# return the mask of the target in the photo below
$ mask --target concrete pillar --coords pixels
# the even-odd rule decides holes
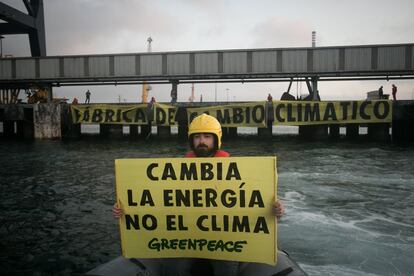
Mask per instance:
[[[171,95],[171,103],[175,103],[177,102],[178,92],[178,85],[179,81],[177,80],[172,80],[171,82],[172,86]]]
[[[392,123],[392,139],[393,143],[402,144],[412,142],[414,142],[414,121],[406,120],[394,120]]]
[[[222,127],[222,135],[223,139],[227,139],[228,137],[229,131],[228,133],[228,128],[226,127]]]
[[[273,103],[271,102],[266,102],[265,107],[266,116],[265,117],[268,124],[269,126],[269,122],[271,124],[273,124],[274,118],[274,112]]]
[[[15,136],[15,121],[8,120],[3,122],[3,132],[4,138],[14,138]]]
[[[52,86],[48,86],[46,89],[47,93],[47,101],[48,103],[52,103],[53,101],[53,88]]]
[[[99,135],[102,137],[107,137],[109,134],[109,126],[105,124],[100,124],[99,127]]]
[[[76,139],[81,137],[81,124],[70,124],[66,126],[65,130],[62,134],[62,137],[65,138],[74,138]]]
[[[313,140],[317,140],[324,139],[328,138],[328,125],[306,125],[302,126],[299,126],[299,136],[300,136],[307,139]]]
[[[129,125],[129,136],[132,137],[137,137],[139,136],[138,125]]]
[[[272,127],[271,125],[264,128],[258,128],[258,136],[259,138],[270,139],[272,136]]]
[[[151,134],[151,127],[152,129],[151,125],[141,125],[140,128],[141,128],[140,137],[143,139],[148,139]]]
[[[390,127],[389,123],[376,123],[374,124],[369,124],[368,127],[368,136],[371,141],[377,141],[384,142],[389,141],[390,137],[389,132],[389,127]]]
[[[17,121],[17,132],[16,134],[18,138],[25,139],[34,139],[34,127],[33,122],[21,121]]]
[[[333,125],[329,125],[329,134],[330,138],[334,139],[338,139],[340,136],[340,126],[339,124],[335,124]]]
[[[100,136],[110,138],[122,138],[123,136],[123,126],[119,124],[100,124]]]
[[[188,139],[188,124],[187,111],[185,107],[177,107],[177,109],[176,116],[175,116],[178,126],[178,139],[181,141],[187,141]]]
[[[237,137],[237,127],[229,127],[228,130],[228,135],[230,138],[234,138]]]
[[[61,133],[61,110],[60,105],[55,105],[52,103],[42,103],[34,105],[34,133],[35,139],[59,139],[62,137]]]
[[[347,124],[346,127],[346,138],[351,139],[357,139],[359,136],[359,124]]]
[[[178,124],[178,137],[180,141],[186,141],[188,138],[188,126],[186,122],[183,122],[185,123],[179,121]]]
[[[75,124],[73,123],[69,104],[60,104],[61,112],[61,124],[62,138],[77,139],[81,137],[81,124]]]
[[[313,77],[311,78],[312,84],[312,89],[313,95],[312,100],[315,101],[320,101],[320,99],[318,87],[318,77]]]
[[[160,138],[170,138],[171,136],[171,127],[169,126],[157,126],[157,136]]]

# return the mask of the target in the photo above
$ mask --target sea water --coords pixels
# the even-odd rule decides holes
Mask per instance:
[[[234,156],[277,156],[278,182],[278,196],[285,203],[286,213],[278,227],[279,247],[285,249],[296,262],[310,275],[414,275],[414,147],[403,148],[387,144],[336,142],[309,142],[287,135],[264,141],[244,137],[231,141],[224,141],[224,148]],[[145,141],[119,140],[105,141],[89,138],[76,141],[44,141],[24,142],[0,141],[0,275],[67,275],[84,272],[121,254],[117,221],[111,217],[111,209],[115,199],[114,158],[168,157],[182,157],[188,146],[173,139],[166,141],[151,140]]]

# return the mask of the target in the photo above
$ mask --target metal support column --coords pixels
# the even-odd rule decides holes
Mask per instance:
[[[349,139],[357,139],[359,135],[359,124],[347,124],[346,127],[346,137]]]
[[[52,103],[53,101],[53,87],[50,85],[46,88],[47,92],[47,101],[48,103]]]
[[[31,53],[33,57],[46,56],[46,45],[44,21],[44,15],[43,0],[23,0],[28,13],[28,15],[10,6],[0,2],[0,19],[7,23],[0,23],[0,34],[27,34],[29,37]]]
[[[319,93],[318,88],[318,77],[313,77],[311,78],[312,84],[312,100],[315,101],[320,101]]]
[[[330,138],[334,139],[338,139],[340,136],[340,125],[338,124],[331,124],[333,125],[329,125],[329,134]]]
[[[376,124],[369,124],[368,127],[368,134],[370,141],[385,142],[389,141],[390,139],[390,134],[389,132],[390,128],[390,124],[388,123],[378,123]]]
[[[129,125],[129,136],[132,137],[138,137],[139,133],[138,125]]]
[[[171,103],[175,103],[177,102],[178,92],[178,85],[179,81],[177,80],[172,80],[171,82],[172,86],[171,95]]]

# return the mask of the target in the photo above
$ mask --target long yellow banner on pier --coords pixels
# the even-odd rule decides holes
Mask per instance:
[[[258,102],[205,107],[199,108],[187,108],[188,121],[191,122],[194,117],[203,113],[216,117],[223,127],[265,127],[267,121],[273,121],[273,125],[305,125],[328,124],[363,123],[383,123],[392,121],[392,101],[383,100],[379,101],[325,101],[321,102],[311,101],[273,101],[272,103]]]
[[[277,253],[277,223],[272,211],[273,202],[276,198],[277,184],[276,157],[239,157],[235,158],[177,158],[119,159],[115,161],[117,201],[123,209],[123,215],[119,221],[123,257],[130,258],[162,258],[189,257],[275,264]]]
[[[392,121],[392,101],[384,100],[377,101],[325,101],[321,102],[309,101],[274,101],[272,116],[274,125],[304,125],[327,124],[358,123],[386,123]]]
[[[146,104],[118,105],[114,104],[101,104],[79,105],[71,105],[72,119],[73,123],[92,124],[119,124],[126,125],[130,124],[139,125],[145,125],[150,124],[161,126],[175,125],[175,116],[177,108],[176,107],[163,104],[156,103],[152,105]]]
[[[328,124],[364,123],[387,123],[392,122],[392,101],[384,100],[376,101],[275,101],[271,103],[267,102],[234,103],[228,105],[187,108],[187,118],[189,122],[198,115],[206,113],[216,117],[223,127],[266,127],[268,122],[273,122],[273,125],[305,125]],[[77,105],[71,105],[73,123],[100,124],[147,125],[168,126],[176,124],[177,107],[169,105],[155,103],[154,105],[141,104],[127,105],[105,104]]]
[[[197,116],[203,113],[209,114],[217,119],[223,127],[266,127],[266,102],[255,102],[224,105],[222,106],[211,106],[195,108],[187,108],[187,113],[189,123]]]

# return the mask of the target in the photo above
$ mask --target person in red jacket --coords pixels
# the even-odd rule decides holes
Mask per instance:
[[[186,154],[185,157],[229,157],[230,155],[227,151],[220,150],[221,146],[221,141],[222,133],[221,126],[217,119],[211,116],[206,114],[202,114],[195,118],[191,123],[189,127],[189,132],[188,132],[191,151]]]
[[[213,157],[221,158],[230,157],[229,153],[221,149],[221,145],[222,131],[221,126],[217,119],[207,114],[202,114],[193,119],[193,120],[189,126],[189,131],[188,136],[191,150],[184,157]],[[193,258],[177,258],[170,262],[165,262],[165,265],[170,266],[169,275],[188,276],[192,275],[193,267],[200,263],[200,260]],[[235,261],[208,260],[214,272],[214,276],[238,276],[240,263]],[[275,201],[273,208],[275,216],[279,219],[284,215],[284,207],[281,201]],[[112,211],[115,218],[121,217],[123,213],[121,208],[118,208],[117,204],[115,204]]]

